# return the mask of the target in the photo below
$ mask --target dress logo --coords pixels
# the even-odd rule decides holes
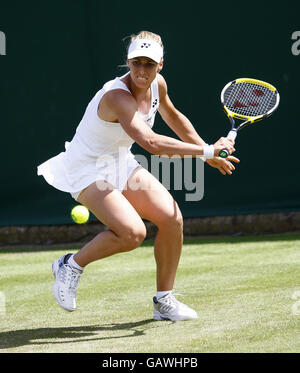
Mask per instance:
[[[152,104],[152,108],[153,108],[157,105],[158,101],[158,99],[155,99]]]

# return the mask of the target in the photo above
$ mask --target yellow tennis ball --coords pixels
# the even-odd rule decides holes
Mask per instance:
[[[78,224],[82,224],[87,222],[89,218],[89,211],[86,207],[81,205],[76,205],[71,211],[71,216],[74,222]]]

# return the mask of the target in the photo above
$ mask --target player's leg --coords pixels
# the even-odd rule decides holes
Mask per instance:
[[[109,227],[109,230],[102,232],[89,242],[78,252],[74,255],[68,254],[55,260],[52,265],[52,269],[55,280],[53,287],[53,294],[59,305],[66,310],[73,311],[76,309],[76,293],[80,276],[84,267],[91,262],[118,253],[131,250],[139,246],[144,239],[146,234],[146,229],[142,220],[129,202],[119,191],[112,188],[100,188],[94,183],[80,193],[78,201],[84,205],[102,222]]]
[[[169,290],[173,288],[177,269],[182,249],[183,235],[183,229],[182,216],[179,207],[171,195],[167,190],[156,178],[143,168],[138,168],[131,176],[123,193],[128,200],[139,214],[143,218],[152,222],[157,226],[158,230],[156,237],[155,236],[154,250],[157,267],[157,290],[161,291],[165,290]],[[134,190],[137,186],[138,190]]]
[[[89,242],[77,253],[74,256],[75,261],[82,267],[96,260],[104,258],[120,252],[128,251],[137,248],[145,238],[146,234],[146,228],[141,218],[125,197],[117,189],[102,190],[107,182],[103,182],[102,187],[99,188],[99,182],[92,184],[79,194],[78,201],[85,206],[104,224],[110,229],[102,232]]]
[[[158,229],[154,244],[154,250],[157,267],[157,296],[153,298],[154,304],[154,318],[158,320],[167,319],[175,321],[180,320],[193,319],[197,318],[197,313],[186,305],[176,300],[172,292],[173,287],[182,249],[183,237],[183,219],[179,207],[165,187],[152,175],[144,169],[140,168],[135,171],[129,179],[126,188],[123,192],[125,196],[142,218],[146,219],[154,223]],[[158,297],[163,291],[165,296]]]

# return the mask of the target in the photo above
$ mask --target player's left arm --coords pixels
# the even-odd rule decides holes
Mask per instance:
[[[205,142],[199,135],[192,124],[186,116],[176,109],[169,97],[167,89],[167,85],[165,80],[162,75],[158,74],[158,80],[160,101],[159,112],[161,116],[164,121],[176,134],[182,141],[192,143],[199,145],[205,144]]]
[[[164,121],[174,132],[182,141],[194,144],[201,145],[205,144],[205,141],[201,138],[188,118],[177,109],[176,109],[171,100],[168,94],[166,81],[159,73],[157,76],[159,88],[160,105],[158,110],[161,116]],[[225,159],[218,157],[211,159],[205,161],[211,166],[218,169],[223,175],[228,174],[232,174],[232,172],[235,168],[233,164],[229,161],[233,161],[239,164],[239,160],[235,156],[231,156]]]

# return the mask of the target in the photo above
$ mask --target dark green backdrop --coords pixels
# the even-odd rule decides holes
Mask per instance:
[[[219,98],[221,90],[228,81],[240,77],[252,77],[268,81],[277,87],[281,96],[280,106],[274,116],[240,133],[236,146],[241,162],[233,176],[223,176],[209,166],[205,166],[205,196],[200,202],[184,202],[184,192],[172,192],[179,203],[185,217],[298,210],[300,206],[298,147],[300,131],[299,117],[300,113],[299,86],[300,57],[292,54],[292,33],[300,29],[299,2],[228,1],[224,2],[168,1],[157,2],[82,0],[16,1],[12,2],[0,0],[0,30],[6,34],[6,56],[0,56],[0,72],[1,170],[1,191],[0,222],[1,226],[72,223],[68,213],[75,202],[68,194],[56,190],[35,174],[37,165],[63,150],[65,140],[71,139],[89,101],[105,82],[124,72],[117,66],[124,64],[126,53],[123,38],[144,29],[159,33],[165,44],[165,66],[162,72],[168,83],[170,96],[176,107],[190,118],[200,135],[208,142],[213,142],[228,132],[228,122],[220,107]],[[154,129],[160,133],[173,135],[158,116]],[[136,145],[133,151],[142,152]]]

